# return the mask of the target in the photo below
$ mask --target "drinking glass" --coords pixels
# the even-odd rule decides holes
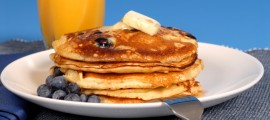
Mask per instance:
[[[64,34],[68,33],[87,29],[102,26],[104,22],[105,6],[105,0],[38,0],[38,7],[39,15],[41,30],[43,35],[44,41],[46,48],[52,48],[52,43],[53,41],[58,39]]]

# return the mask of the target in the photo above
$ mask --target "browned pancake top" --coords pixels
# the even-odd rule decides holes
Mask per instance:
[[[133,62],[137,61],[142,62],[177,62],[182,60],[183,58],[188,57],[197,52],[197,43],[194,37],[188,33],[180,30],[179,29],[162,27],[157,35],[151,36],[147,34],[137,30],[118,30],[114,31],[106,30],[101,30],[102,28],[91,29],[74,33],[70,33],[65,35],[62,39],[56,40],[53,44],[55,51],[60,55],[67,58],[84,61],[93,62],[103,62],[126,61]]]

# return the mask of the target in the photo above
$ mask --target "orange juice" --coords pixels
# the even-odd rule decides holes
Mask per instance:
[[[97,27],[102,26],[104,22],[105,6],[105,1],[103,0],[38,0],[38,4],[40,23],[43,36],[45,40],[46,47],[51,48],[51,44],[53,40],[59,39],[62,34],[68,33],[82,30]]]

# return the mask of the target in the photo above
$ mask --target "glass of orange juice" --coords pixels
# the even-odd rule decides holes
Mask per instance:
[[[105,1],[103,0],[38,0],[38,7],[41,30],[44,38],[44,43],[47,48],[52,48],[52,43],[53,41],[58,39],[64,34],[68,33],[87,29],[102,26],[104,22],[105,6]]]

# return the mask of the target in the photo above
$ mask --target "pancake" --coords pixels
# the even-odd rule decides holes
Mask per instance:
[[[180,62],[174,63],[152,63],[132,62],[87,62],[69,59],[61,56],[57,54],[54,53],[50,55],[51,60],[58,66],[62,68],[64,68],[82,71],[98,73],[143,73],[162,72],[166,73],[169,71],[182,71],[185,67],[190,65],[194,63],[197,58],[196,54],[190,57],[186,58]]]
[[[123,29],[110,31],[109,27],[101,27],[99,28],[91,29],[73,33],[66,34],[59,39],[54,41],[52,45],[56,53],[63,57],[75,60],[83,61],[88,62],[160,62],[162,63],[179,62],[186,58],[190,57],[197,53],[197,42],[195,38],[190,34],[181,30],[175,28],[165,27],[161,27],[159,32],[152,36],[138,30],[127,30]]]
[[[166,98],[160,98],[148,100],[144,100],[136,98],[128,98],[114,97],[99,95],[98,95],[101,101],[101,103],[117,104],[128,104],[143,103],[148,103],[159,102],[164,100],[168,98]],[[181,94],[173,96],[170,96],[169,98],[174,97],[182,98],[184,96],[189,96],[193,94],[187,92],[182,92]],[[198,94],[192,95],[194,96],[196,97],[200,97],[203,93],[202,91],[199,91]]]
[[[101,103],[117,104],[128,104],[141,103],[145,103],[146,101],[140,99],[132,98],[123,98],[115,97],[103,96],[99,96],[99,97],[101,101]]]
[[[65,74],[64,77],[70,82],[74,82],[78,84],[81,88],[90,89],[108,89],[113,90],[117,89],[136,88],[150,88],[165,87],[182,82],[188,80],[195,78],[203,68],[203,64],[201,60],[197,59],[191,66],[185,68],[181,71],[176,72],[160,73],[157,72],[153,73],[130,73],[122,74],[108,73],[104,74],[100,73],[87,72],[61,68],[61,71]]]
[[[102,95],[114,97],[127,98],[135,98],[145,100],[150,100],[160,98],[164,98],[176,95],[178,95],[184,92],[188,93],[191,95],[196,95],[200,93],[202,91],[199,83],[194,80],[188,80],[177,84],[166,87],[161,87],[150,89],[129,89],[111,90],[103,90],[85,89],[81,92],[88,95],[94,94],[98,95]]]

